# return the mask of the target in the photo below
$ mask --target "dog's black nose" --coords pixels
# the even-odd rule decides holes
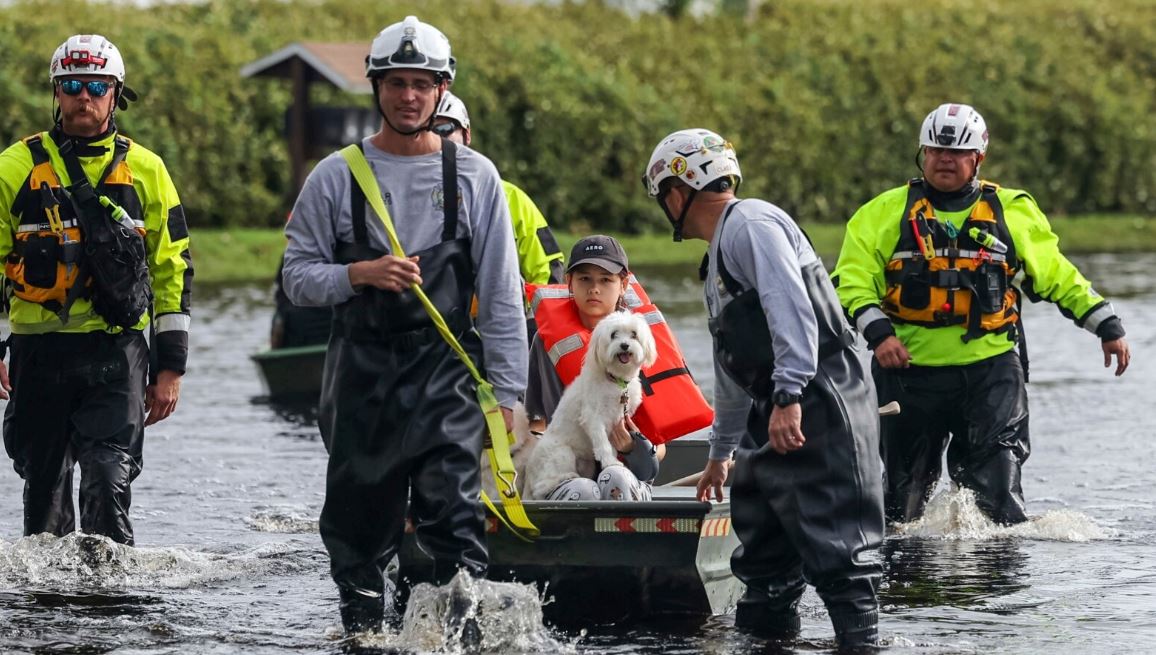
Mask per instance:
[[[620,349],[623,351],[628,351],[630,348],[630,344],[624,342],[620,344]]]

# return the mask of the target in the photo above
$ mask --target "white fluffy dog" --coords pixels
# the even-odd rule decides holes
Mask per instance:
[[[643,400],[638,375],[641,369],[654,363],[657,356],[654,338],[644,317],[628,312],[614,312],[602,320],[593,331],[580,374],[565,390],[545,432],[530,455],[526,466],[524,493],[530,499],[545,499],[560,483],[568,479],[593,476],[595,461],[603,467],[621,465],[609,440],[610,431],[615,423],[634,413]]]

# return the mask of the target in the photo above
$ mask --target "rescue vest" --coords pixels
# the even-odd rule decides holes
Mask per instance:
[[[628,280],[626,303],[629,310],[645,318],[654,336],[658,355],[654,365],[643,369],[640,374],[643,402],[632,418],[644,435],[653,443],[660,444],[710,426],[713,421],[713,410],[692,378],[676,339],[661,313],[632,274]],[[540,285],[526,284],[526,292],[532,314],[537,324],[538,334],[564,386],[569,386],[580,372],[591,334],[582,324],[577,306],[572,299],[567,285]]]
[[[87,253],[96,243],[86,243],[84,225],[73,199],[63,186],[44,145],[42,133],[23,139],[34,161],[25,186],[18,193],[11,212],[19,221],[14,237],[13,248],[5,263],[5,276],[10,282],[13,294],[22,300],[39,304],[59,317],[64,324],[68,324],[70,307],[77,298],[93,298],[94,271],[86,267],[86,260],[94,259],[106,264],[110,258],[131,259],[129,268],[141,270],[147,287],[140,200],[133,186],[133,176],[124,159],[132,143],[128,138],[117,136],[114,141],[114,154],[97,187],[98,192],[124,211],[122,220],[128,222],[132,238],[126,238],[134,248],[128,253],[114,245],[100,248],[100,252]],[[147,289],[149,298],[135,299],[128,312],[134,316],[115,317],[119,309],[108,308],[111,293],[94,300],[94,309],[112,324],[130,328],[139,320],[151,295],[151,289]],[[110,284],[123,287],[121,266],[116,269]],[[102,207],[102,216],[111,217],[110,211]],[[117,305],[125,298],[115,298]]]
[[[1014,330],[1019,318],[1019,295],[1011,283],[1020,266],[997,193],[998,185],[981,181],[981,196],[960,229],[937,219],[921,178],[910,180],[906,205],[901,219],[900,238],[886,268],[887,289],[881,303],[882,310],[895,322],[934,328],[959,325],[966,326],[965,342],[988,333],[1010,333],[1009,338],[1015,338]],[[1007,248],[1003,253],[983,245],[983,241]],[[979,231],[974,237],[971,233],[974,227]]]

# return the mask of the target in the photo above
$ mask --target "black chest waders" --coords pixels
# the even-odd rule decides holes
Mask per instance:
[[[480,461],[484,438],[495,417],[503,438],[506,432],[491,387],[479,385],[482,346],[468,313],[475,289],[469,239],[457,239],[458,197],[455,146],[443,139],[444,226],[441,243],[420,253],[424,285],[399,293],[365,288],[353,299],[336,307],[322,385],[321,429],[329,455],[326,498],[320,524],[322,537],[331,557],[331,573],[339,588],[343,621],[347,628],[380,624],[383,610],[384,567],[399,550],[407,519],[411,521],[420,546],[433,560],[432,578],[412,574],[403,561],[394,602],[403,606],[411,584],[426,581],[444,585],[460,568],[481,576],[488,566],[484,517],[480,502]],[[373,259],[385,254],[369,248],[365,206],[367,201],[385,224],[392,255],[405,257],[367,162],[355,145],[342,152],[350,163],[355,243],[338,245],[337,260],[344,262]],[[493,412],[479,408],[479,396],[488,392]]]
[[[745,289],[727,272],[721,247],[713,254],[721,283],[733,298],[710,322],[717,356],[724,369],[754,400],[744,443],[756,446],[737,451],[732,490],[733,524],[741,544],[732,557],[732,570],[748,587],[737,608],[736,625],[778,634],[798,631],[797,603],[808,580],[827,606],[839,643],[854,644],[872,640],[876,632],[878,608],[875,592],[881,577],[881,567],[865,555],[880,546],[883,538],[882,475],[878,446],[878,411],[872,386],[853,347],[853,336],[844,319],[828,275],[818,260],[801,268],[802,277],[819,326],[818,372],[801,393],[802,431],[807,441],[802,448],[780,456],[767,445],[774,365],[770,330],[756,289]],[[724,224],[736,202],[723,217]]]

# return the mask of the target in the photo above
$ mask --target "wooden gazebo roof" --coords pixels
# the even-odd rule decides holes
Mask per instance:
[[[289,45],[271,54],[244,66],[241,70],[242,77],[271,77],[292,79],[295,60],[305,64],[305,80],[309,82],[325,81],[349,93],[368,94],[373,91],[365,74],[365,57],[368,52],[368,42],[345,43],[298,42]]]

